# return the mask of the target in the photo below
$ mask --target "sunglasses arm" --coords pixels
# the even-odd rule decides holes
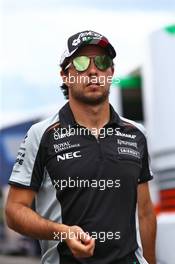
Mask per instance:
[[[72,62],[71,62],[63,69],[66,70],[71,66]]]

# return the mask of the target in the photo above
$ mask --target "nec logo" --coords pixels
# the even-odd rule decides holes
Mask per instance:
[[[77,152],[69,152],[61,155],[57,155],[57,161],[59,162],[61,160],[66,160],[75,158],[79,158],[83,156],[80,154],[80,151],[75,151]]]

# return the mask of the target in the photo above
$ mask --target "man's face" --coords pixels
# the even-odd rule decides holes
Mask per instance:
[[[66,84],[69,89],[69,100],[74,99],[82,103],[90,105],[97,105],[103,102],[108,99],[110,86],[112,77],[114,72],[113,67],[111,67],[103,71],[98,69],[94,63],[93,58],[91,58],[90,64],[87,70],[80,72],[77,71],[71,63],[70,67],[68,69]],[[100,55],[107,55],[106,51],[102,48],[98,46],[94,45],[87,45],[78,52],[75,57],[85,55],[83,56],[94,57]]]

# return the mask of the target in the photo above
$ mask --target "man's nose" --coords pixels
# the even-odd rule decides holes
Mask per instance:
[[[90,64],[88,70],[88,74],[91,75],[97,75],[98,71],[98,70],[95,64],[93,59],[91,58]]]

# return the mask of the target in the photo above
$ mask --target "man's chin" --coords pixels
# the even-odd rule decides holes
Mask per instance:
[[[98,91],[94,92],[88,91],[86,93],[82,93],[72,90],[71,93],[71,97],[75,99],[77,101],[84,104],[89,105],[93,105],[93,106],[101,104],[107,100],[108,100],[110,90],[103,91]]]
[[[80,98],[77,98],[79,102],[89,105],[94,105],[92,106],[97,105],[98,105],[102,103],[107,100],[108,96],[108,95],[102,95],[98,96],[84,96]]]

